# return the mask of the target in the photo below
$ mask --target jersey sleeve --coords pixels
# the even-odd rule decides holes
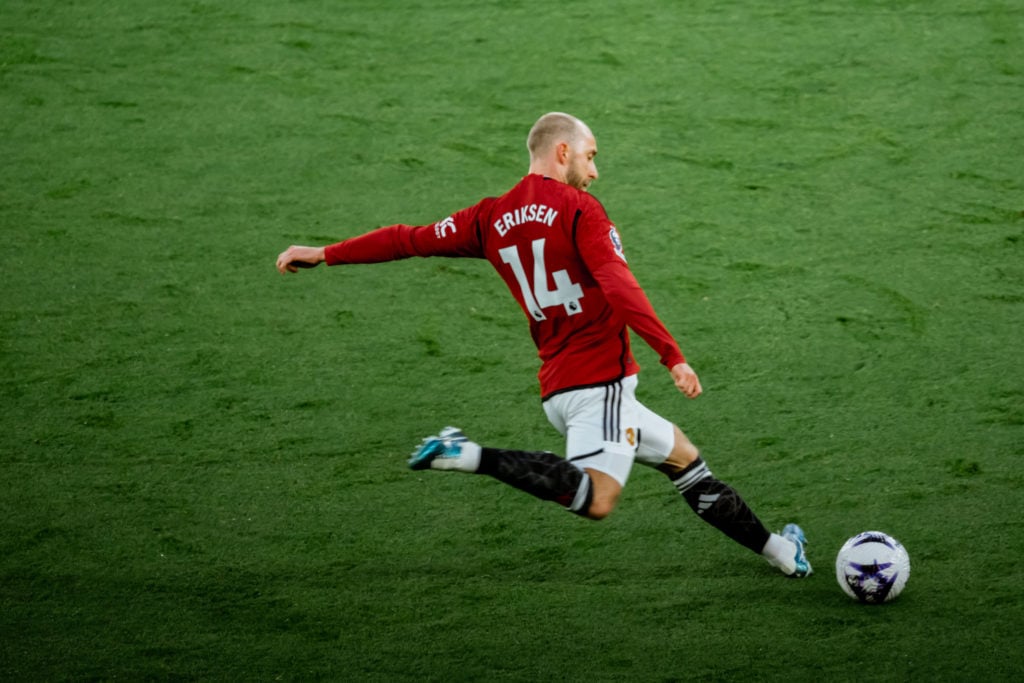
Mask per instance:
[[[612,309],[624,319],[629,328],[635,331],[659,356],[661,364],[669,369],[687,361],[675,340],[658,317],[645,293],[624,261],[607,261],[592,272]]]
[[[430,225],[416,226],[400,224],[379,228],[361,235],[325,247],[325,260],[328,265],[359,264],[377,263],[416,257],[426,257],[435,256],[483,258],[478,217],[481,204],[460,211]]]
[[[599,204],[582,212],[576,226],[576,242],[583,259],[612,309],[659,355],[661,364],[670,369],[676,365],[685,362],[685,358],[675,340],[655,312],[648,298],[627,264],[618,232]]]

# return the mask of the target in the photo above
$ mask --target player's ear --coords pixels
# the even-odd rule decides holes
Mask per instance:
[[[556,158],[558,163],[565,164],[568,160],[570,149],[569,143],[561,142],[556,145]]]

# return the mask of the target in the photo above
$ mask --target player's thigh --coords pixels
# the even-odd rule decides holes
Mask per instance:
[[[587,516],[593,519],[602,519],[608,516],[616,507],[623,488],[621,484],[610,475],[602,471],[589,467],[584,468],[589,475],[592,491],[591,503],[587,511]]]

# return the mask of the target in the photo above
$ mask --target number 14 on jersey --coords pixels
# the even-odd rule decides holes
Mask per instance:
[[[504,263],[510,266],[521,289],[525,305],[532,318],[537,321],[546,320],[543,309],[562,305],[568,315],[575,315],[583,311],[580,302],[583,296],[583,291],[579,284],[572,282],[567,271],[563,269],[551,274],[555,289],[549,289],[548,272],[545,265],[544,252],[545,238],[532,241],[532,249],[534,268],[532,285],[526,274],[519,252],[519,248],[515,245],[503,248],[498,252]]]

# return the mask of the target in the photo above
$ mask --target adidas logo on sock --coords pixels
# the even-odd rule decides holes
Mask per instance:
[[[706,510],[710,509],[719,498],[721,494],[703,494],[699,496],[699,503],[697,507],[697,514],[703,514]]]

